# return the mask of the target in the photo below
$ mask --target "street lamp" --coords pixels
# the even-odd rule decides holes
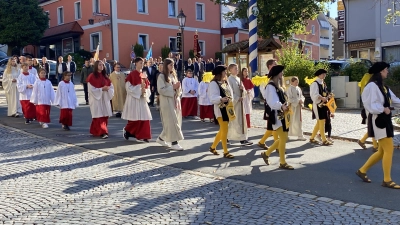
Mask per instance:
[[[184,14],[182,8],[178,16],[177,17],[179,25],[181,30],[182,42],[181,46],[182,54],[182,59],[181,57],[182,63],[182,72],[184,73],[185,69],[184,71],[184,29],[186,21],[186,15]],[[180,77],[183,77],[183,73],[182,76]]]

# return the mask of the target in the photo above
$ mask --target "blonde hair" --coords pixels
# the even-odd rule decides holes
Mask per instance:
[[[299,80],[297,76],[295,76],[291,78],[291,82],[296,82],[294,81]]]
[[[228,70],[230,70],[236,66],[237,68],[238,66],[238,65],[234,63],[233,63],[228,66]]]
[[[11,65],[13,60],[16,60],[13,58],[9,58],[8,62],[6,66],[6,69],[4,70],[4,74],[9,73],[11,73],[11,69],[12,65]]]

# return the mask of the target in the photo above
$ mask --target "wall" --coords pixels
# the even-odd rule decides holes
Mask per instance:
[[[361,40],[374,39],[376,38],[375,27],[375,20],[376,22],[375,13],[375,0],[345,0],[346,14],[346,32],[345,37],[346,35],[346,41],[349,42]]]

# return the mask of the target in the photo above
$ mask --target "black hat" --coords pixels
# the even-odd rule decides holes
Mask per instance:
[[[275,65],[277,66],[273,66],[269,72],[268,77],[269,78],[270,78],[274,77],[278,75],[284,70],[284,66],[280,65]]]
[[[385,62],[377,62],[375,63],[369,68],[368,73],[370,74],[374,74],[379,73],[386,68],[390,68],[390,64],[389,64]]]
[[[227,67],[223,65],[219,65],[215,67],[212,72],[213,75],[218,75],[220,74],[227,69]]]
[[[324,69],[319,69],[315,72],[314,76],[318,76],[325,73],[326,75],[327,71]]]

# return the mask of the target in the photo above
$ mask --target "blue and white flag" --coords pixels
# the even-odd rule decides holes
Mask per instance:
[[[150,60],[148,59],[152,58],[152,50],[153,42],[146,56],[146,60]]]

